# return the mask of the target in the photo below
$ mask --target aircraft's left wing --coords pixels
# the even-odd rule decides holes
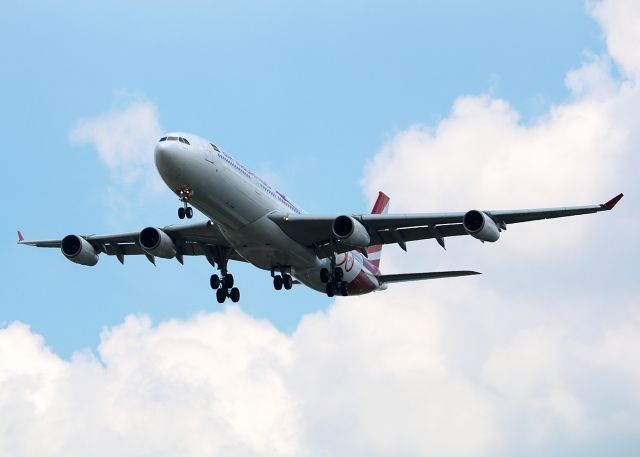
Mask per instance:
[[[221,249],[226,250],[227,257],[232,260],[245,261],[229,245],[217,225],[210,221],[185,225],[170,225],[159,229],[170,237],[176,248],[176,258],[182,262],[183,255],[192,256],[204,255],[212,264],[217,254],[216,250]],[[97,253],[102,253],[115,256],[124,264],[124,257],[128,255],[144,255],[152,262],[156,262],[154,257],[141,248],[139,239],[140,231],[123,233],[102,235],[86,235],[81,237],[89,243]],[[33,240],[25,240],[21,232],[18,232],[19,239],[18,244],[51,248],[61,248],[63,239]]]
[[[381,214],[359,214],[349,216],[363,226],[370,238],[368,245],[391,244],[398,243],[405,251],[407,242],[426,239],[436,239],[443,248],[445,237],[466,235],[470,234],[464,227],[463,220],[468,213],[456,212],[452,213]],[[344,252],[357,248],[363,249],[367,247],[350,245],[337,239],[333,233],[333,224],[339,216],[335,215],[320,216],[308,215],[286,215],[275,213],[269,216],[292,239],[310,248],[314,248],[320,258],[328,257],[334,252]],[[480,217],[486,216],[500,231],[505,230],[508,224],[594,213],[611,210],[624,195],[620,194],[605,203],[585,206],[515,210],[480,211],[474,212]]]

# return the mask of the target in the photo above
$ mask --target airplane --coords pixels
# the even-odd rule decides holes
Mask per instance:
[[[138,231],[107,235],[68,235],[61,239],[29,241],[18,230],[19,244],[60,249],[67,259],[80,265],[95,266],[101,253],[114,256],[123,264],[127,255],[143,255],[155,265],[156,258],[177,259],[182,265],[185,256],[203,256],[221,273],[210,275],[210,285],[219,303],[240,301],[240,292],[229,269],[229,261],[243,261],[270,272],[275,290],[290,290],[294,284],[303,284],[330,297],[365,294],[386,289],[390,283],[475,275],[480,273],[468,270],[415,273],[382,274],[379,268],[383,244],[396,244],[406,251],[408,242],[432,238],[444,249],[446,237],[468,235],[483,242],[496,242],[509,224],[612,210],[622,197],[622,193],[603,204],[555,208],[437,213],[389,214],[389,196],[380,191],[370,214],[345,214],[319,215],[309,214],[214,143],[190,133],[171,132],[159,139],[154,149],[155,165],[162,179],[182,203],[178,210],[179,219],[192,219],[194,206],[209,219],[205,222],[171,225],[162,228],[150,226]]]

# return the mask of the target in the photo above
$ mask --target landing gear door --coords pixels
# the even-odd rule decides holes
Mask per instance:
[[[207,162],[214,163],[214,159],[215,153],[214,148],[209,144],[208,143],[205,147],[205,159]]]

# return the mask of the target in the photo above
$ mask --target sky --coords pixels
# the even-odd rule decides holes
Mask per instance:
[[[0,118],[5,140],[2,181],[7,199],[0,247],[3,259],[0,293],[0,454],[10,456],[61,455],[448,455],[633,455],[640,445],[640,295],[637,271],[637,200],[640,140],[639,4],[631,0],[505,2],[443,2],[219,2],[147,3],[23,2],[5,7],[0,22],[0,48],[4,63],[0,78]],[[286,293],[273,291],[269,274],[242,264],[231,267],[242,294],[240,305],[218,305],[207,283],[212,267],[201,257],[150,265],[145,258],[127,258],[124,265],[104,255],[93,269],[69,263],[58,251],[16,246],[18,228],[28,239],[59,238],[67,234],[113,233],[176,223],[177,198],[161,184],[153,166],[153,145],[163,131],[189,131],[213,140],[311,212],[331,214],[367,212],[380,189],[391,195],[391,212],[455,211],[602,203],[622,191],[626,196],[612,213],[510,226],[498,242],[482,244],[470,238],[448,239],[446,252],[432,241],[409,244],[408,254],[393,246],[384,247],[381,267],[385,273],[474,268],[481,276],[392,286],[382,294],[333,299],[300,287]]]

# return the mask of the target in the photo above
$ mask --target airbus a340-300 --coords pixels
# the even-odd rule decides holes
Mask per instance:
[[[210,283],[220,304],[229,298],[235,303],[240,299],[240,292],[229,269],[229,261],[244,261],[271,272],[275,289],[290,289],[300,283],[328,295],[358,295],[386,289],[389,283],[479,274],[473,271],[447,271],[418,273],[382,274],[379,268],[382,245],[397,244],[405,251],[407,242],[432,238],[444,248],[446,237],[468,235],[484,242],[496,242],[509,224],[611,210],[623,195],[619,195],[603,204],[559,208],[488,211],[473,210],[463,213],[388,214],[389,198],[381,191],[370,214],[317,215],[306,213],[297,205],[213,143],[192,134],[175,132],[161,138],[155,146],[155,165],[164,182],[180,198],[182,205],[177,212],[180,219],[192,219],[194,207],[208,217],[206,222],[144,228],[140,231],[108,235],[68,235],[61,239],[28,241],[18,231],[19,243],[33,246],[60,248],[66,258],[80,265],[95,266],[101,253],[116,256],[122,264],[126,255],[144,255],[154,264],[156,258],[176,259],[182,264],[184,256],[204,256],[221,273],[211,275]]]

